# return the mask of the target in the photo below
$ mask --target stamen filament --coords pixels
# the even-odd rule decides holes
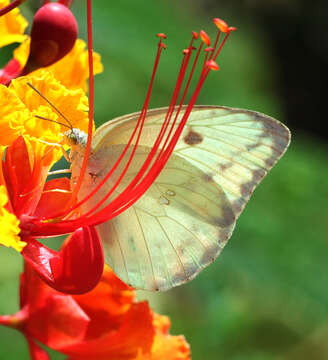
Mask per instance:
[[[86,171],[87,165],[91,150],[92,134],[93,129],[94,109],[94,86],[93,51],[93,45],[92,22],[92,7],[91,0],[87,0],[87,16],[88,38],[88,53],[89,75],[89,115],[88,134],[86,147],[80,173],[75,187],[74,187],[72,196],[70,202],[69,207],[76,201],[77,195],[80,189]]]
[[[17,7],[22,4],[25,0],[14,0],[14,1],[1,9],[0,10],[0,17],[4,15]]]
[[[111,169],[93,191],[89,193],[86,197],[63,213],[65,216],[83,204],[96,194],[103,185],[118,167],[136,135],[138,133],[133,149],[123,170],[114,184],[104,197],[86,213],[76,219],[68,219],[58,222],[54,217],[47,222],[35,220],[34,225],[30,226],[31,220],[26,226],[27,234],[34,236],[46,235],[50,236],[72,232],[79,226],[97,225],[116,217],[135,203],[151,186],[169,159],[176,145],[198,97],[200,91],[210,71],[219,69],[215,61],[233,28],[228,28],[226,35],[219,47],[220,31],[218,32],[213,49],[208,49],[205,56],[198,82],[189,102],[184,108],[183,104],[190,86],[203,44],[200,44],[178,107],[177,104],[182,85],[184,81],[193,48],[193,41],[197,38],[195,32],[187,50],[184,54],[171,100],[165,117],[153,146],[139,170],[130,183],[126,186],[124,190],[105,206],[100,208],[116,189],[127,172],[131,164],[138,146],[144,124],[147,114],[151,91],[161,52],[165,46],[162,42],[163,34],[159,34],[160,40],[152,76],[146,99],[135,128],[126,146],[119,158]],[[208,46],[209,38],[205,32],[201,32],[201,38]],[[185,109],[180,121],[176,126],[181,109]],[[90,103],[93,115],[93,97]],[[85,164],[89,155],[88,153],[84,158]],[[173,121],[171,121],[174,111],[176,111]],[[90,81],[92,77],[90,70]],[[88,0],[89,5],[92,0]],[[93,85],[89,88],[93,90]]]
[[[140,125],[139,133],[133,152],[130,157],[129,164],[131,163],[134,154],[141,135],[141,133],[149,104],[150,97],[158,66],[161,54],[163,50],[161,37],[159,43],[153,71],[149,87],[143,107],[135,128],[128,142],[120,156],[112,168],[97,186],[93,191],[92,191],[83,199],[74,206],[67,211],[63,213],[54,215],[54,217],[65,216],[72,212],[74,210],[82,205],[100,190],[100,189],[114,172],[121,162],[131,144]],[[101,204],[97,204],[97,209],[105,201],[116,188],[120,184],[118,184],[112,188],[107,195],[101,202]],[[92,208],[88,213],[94,211]]]

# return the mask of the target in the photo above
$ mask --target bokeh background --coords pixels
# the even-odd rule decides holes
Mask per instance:
[[[220,17],[238,28],[226,45],[219,61],[221,71],[211,75],[199,98],[199,104],[216,104],[250,109],[266,113],[286,123],[293,132],[292,145],[285,156],[258,188],[239,220],[234,234],[220,257],[191,283],[165,293],[140,293],[139,298],[148,298],[156,311],[169,315],[172,321],[172,333],[185,335],[191,346],[193,359],[265,360],[328,359],[328,289],[327,285],[328,223],[328,153],[324,99],[327,81],[328,45],[326,22],[328,11],[328,1],[274,0],[237,0],[233,1],[213,0],[131,0],[119,1],[95,0],[94,8],[95,49],[101,53],[105,71],[96,78],[96,120],[98,125],[116,116],[139,110],[143,102],[153,62],[156,43],[154,33],[166,32],[168,49],[163,58],[158,79],[152,98],[152,108],[167,105],[174,85],[182,50],[190,39],[190,31],[204,28],[210,35],[215,33],[212,17]],[[12,313],[18,309],[18,276],[21,269],[21,257],[12,250],[0,248],[0,314]],[[22,335],[5,328],[0,328],[0,359],[28,359],[27,347]],[[85,1],[76,0],[73,7],[81,28],[81,37],[85,37]],[[38,5],[38,1],[28,0],[21,10],[29,19]],[[6,62],[10,50],[0,52],[0,67]],[[53,359],[64,359],[61,355],[53,353]]]

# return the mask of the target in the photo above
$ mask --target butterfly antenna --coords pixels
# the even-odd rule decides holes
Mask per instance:
[[[72,127],[66,124],[59,122],[58,121],[43,117],[38,115],[35,115],[33,116],[39,119],[45,120],[47,121],[56,123],[61,125],[70,129],[72,129]]]
[[[53,104],[38,90],[29,82],[27,82],[27,85],[30,87],[43,99],[61,116],[69,125],[68,127],[72,130],[73,130],[73,127],[71,123],[59,109]],[[51,119],[47,119],[45,120],[49,120]]]

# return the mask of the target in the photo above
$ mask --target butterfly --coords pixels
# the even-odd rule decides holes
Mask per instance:
[[[188,121],[166,165],[143,196],[123,212],[110,220],[96,226],[99,235],[102,241],[106,262],[121,280],[137,289],[152,290],[166,290],[189,281],[208,265],[219,255],[231,236],[237,219],[243,210],[254,189],[285,152],[290,142],[290,132],[285,126],[273,118],[257,112],[220,106],[195,106],[189,116]],[[79,199],[83,199],[99,184],[120,157],[128,143],[140,113],[134,113],[109,121],[95,131],[85,177],[78,195]],[[125,189],[136,175],[148,157],[167,114],[168,108],[148,110],[143,130],[134,153],[135,139],[129,146],[117,169],[96,194],[81,207],[84,212],[90,211],[108,192],[114,186],[115,190],[102,206],[107,204]],[[71,167],[73,183],[80,173],[85,143],[81,141],[71,149]],[[183,116],[183,110],[177,117],[176,128]],[[121,179],[123,169],[128,169]]]

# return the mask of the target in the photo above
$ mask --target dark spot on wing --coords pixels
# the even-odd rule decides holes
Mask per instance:
[[[202,178],[205,182],[213,182],[213,175],[211,174],[207,174],[205,173]]]
[[[227,229],[219,229],[218,234],[218,243],[221,249],[222,250],[231,236],[233,229],[234,228],[229,228]]]
[[[246,197],[246,199],[250,196],[254,189],[257,184],[262,180],[266,173],[263,169],[252,170],[252,177],[249,181],[242,184],[241,185],[241,193],[243,197]]]
[[[213,262],[218,255],[221,249],[219,245],[217,244],[213,244],[209,246],[208,246],[204,252],[200,260],[201,265],[204,266],[205,266]]]
[[[232,162],[228,162],[224,164],[218,164],[219,169],[219,173],[221,172],[225,172],[227,170],[231,167],[233,166],[233,162],[231,161]]]
[[[227,205],[225,206],[223,206],[221,210],[221,216],[217,217],[214,217],[211,222],[212,222],[213,225],[224,228],[229,226],[233,224],[235,221],[236,220],[235,215],[231,207]]]
[[[202,142],[203,140],[203,136],[198,133],[190,129],[188,133],[183,139],[186,144],[193,146],[198,144]]]
[[[136,247],[135,242],[133,237],[129,237],[128,240],[128,244],[131,249],[135,252],[136,251]]]

